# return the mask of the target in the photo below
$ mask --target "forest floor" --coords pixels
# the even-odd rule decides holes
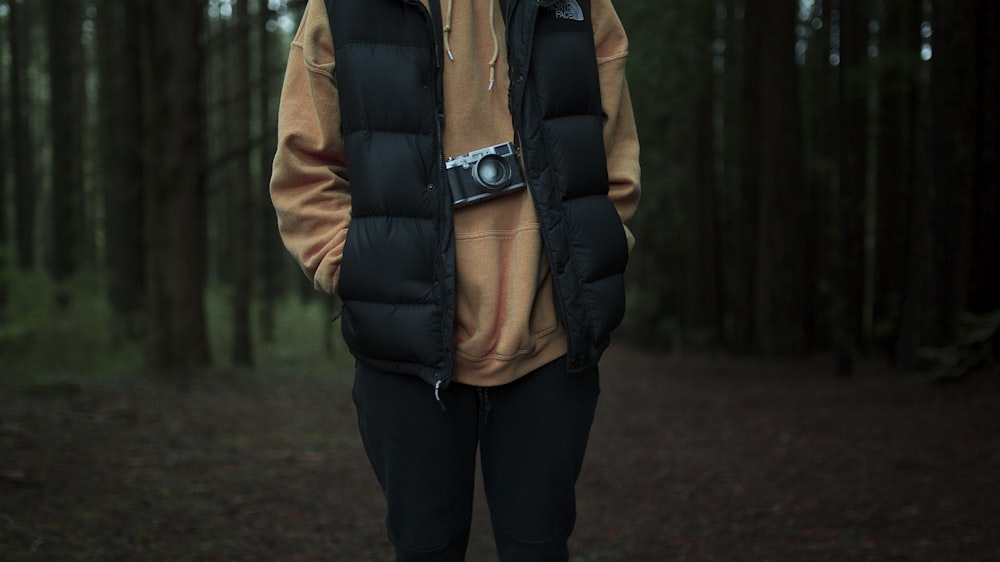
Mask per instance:
[[[573,561],[1000,561],[1000,369],[996,366],[949,384],[932,384],[898,376],[875,364],[862,366],[852,378],[837,377],[824,360],[778,362],[661,355],[619,347],[611,349],[602,365],[602,397],[578,491],[578,524],[571,543]],[[392,554],[384,535],[382,499],[359,440],[350,395],[350,367],[340,366],[326,376],[276,373],[246,375],[222,370],[206,374],[184,389],[139,375],[114,383],[0,384],[0,560],[229,561],[386,561]],[[486,509],[479,497],[468,559],[473,562],[495,561]]]

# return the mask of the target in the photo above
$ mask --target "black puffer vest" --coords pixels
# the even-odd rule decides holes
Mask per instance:
[[[440,6],[437,0],[430,0],[430,11],[417,0],[326,0],[336,57],[336,78],[352,195],[352,214],[339,281],[339,293],[344,302],[342,332],[355,358],[382,371],[415,374],[437,388],[446,386],[451,376],[455,289],[454,235],[441,140],[443,110]],[[589,0],[502,0],[507,29],[511,114],[551,265],[557,314],[568,332],[568,362],[573,371],[595,366],[624,313],[623,273],[627,260],[627,246],[621,221],[609,198],[600,92]]]

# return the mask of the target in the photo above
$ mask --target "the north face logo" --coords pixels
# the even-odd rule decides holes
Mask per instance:
[[[582,9],[576,0],[559,0],[554,6],[555,14],[556,18],[580,21],[584,21],[584,15]]]

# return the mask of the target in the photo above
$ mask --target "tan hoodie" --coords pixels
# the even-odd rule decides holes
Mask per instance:
[[[549,267],[530,191],[521,191],[454,210],[457,285],[453,381],[478,386],[493,386],[510,382],[566,353],[566,336],[555,315]],[[270,191],[284,242],[319,290],[335,293],[350,214],[350,186],[340,129],[334,52],[323,0],[309,0],[289,55],[279,112],[279,138]],[[507,93],[509,84],[502,15],[496,1],[453,0],[444,2],[447,49],[443,78],[445,111],[443,146],[446,157],[459,156],[477,149],[513,140]],[[604,110],[607,116],[604,128],[610,182],[609,195],[625,223],[634,213],[639,197],[638,139],[624,72],[628,41],[610,0],[593,0],[592,12]],[[630,249],[634,240],[626,227]]]

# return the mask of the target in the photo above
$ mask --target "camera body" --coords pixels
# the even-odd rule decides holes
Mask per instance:
[[[446,162],[446,170],[454,207],[459,207],[515,191],[525,186],[524,178],[512,143],[507,142],[473,151],[464,156],[449,158]]]

